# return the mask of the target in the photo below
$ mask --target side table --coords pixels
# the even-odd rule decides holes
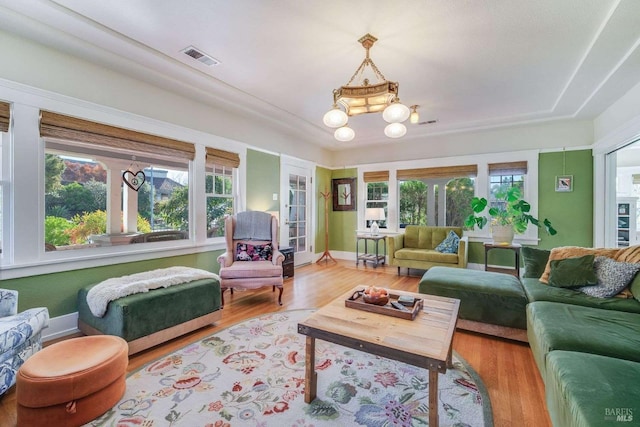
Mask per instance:
[[[363,234],[361,235],[356,235],[356,265],[358,265],[360,260],[364,261],[365,267],[367,261],[373,262],[375,268],[380,264],[384,264],[386,256],[386,236],[380,235]],[[375,249],[375,253],[368,253],[368,243],[369,239],[373,241]],[[361,240],[364,240],[364,252],[359,255],[359,244]],[[382,241],[385,249],[381,255],[379,251],[379,242]]]
[[[283,272],[283,278],[289,278],[294,276],[294,252],[293,247],[282,247],[278,249],[285,257],[285,258],[282,264]]]
[[[513,243],[510,245],[492,243],[484,243],[485,255],[485,271],[499,272],[513,275],[519,278],[520,276],[520,254],[521,244]],[[488,252],[494,249],[501,249],[513,251],[515,255],[515,269],[492,267],[488,267]]]

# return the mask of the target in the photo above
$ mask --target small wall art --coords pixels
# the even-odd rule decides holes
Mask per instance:
[[[356,178],[340,178],[332,180],[332,188],[333,210],[336,211],[351,211],[356,210]]]
[[[555,192],[569,192],[573,191],[573,175],[562,175],[560,176],[556,176],[555,181]]]

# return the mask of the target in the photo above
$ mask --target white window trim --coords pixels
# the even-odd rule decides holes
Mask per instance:
[[[108,265],[205,252],[224,249],[224,237],[207,239],[204,189],[205,161],[205,146],[237,152],[240,157],[240,166],[236,171],[239,184],[235,190],[237,199],[236,210],[242,210],[246,204],[246,158],[247,144],[210,134],[125,112],[47,91],[20,85],[4,85],[0,83],[0,97],[13,103],[9,148],[13,147],[12,141],[20,141],[20,150],[11,150],[10,178],[5,188],[9,201],[4,204],[5,238],[3,256],[0,260],[0,279],[7,279]],[[140,245],[132,245],[48,252],[44,252],[44,143],[39,135],[38,122],[40,109],[47,110],[147,133],[161,135],[194,143],[196,147],[196,156],[190,167],[190,231],[190,239],[182,241],[157,242]],[[21,182],[19,191],[15,191],[15,182]]]
[[[358,165],[358,190],[361,195],[357,213],[358,227],[363,228],[365,224],[364,216],[366,199],[366,184],[363,179],[364,173],[382,170],[389,170],[389,191],[387,228],[385,233],[392,234],[403,233],[398,224],[398,181],[396,177],[397,170],[418,168],[458,166],[472,164],[478,164],[478,172],[475,182],[475,196],[488,198],[489,189],[488,164],[519,161],[527,161],[528,167],[523,198],[531,203],[531,213],[534,217],[538,217],[538,172],[539,150],[524,150],[520,151],[429,159]],[[525,234],[515,234],[514,242],[529,245],[538,245],[538,227],[530,226]],[[481,230],[464,231],[471,242],[492,242],[491,234],[488,225]]]

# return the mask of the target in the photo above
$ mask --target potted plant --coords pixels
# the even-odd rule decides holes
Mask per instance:
[[[500,202],[498,206],[489,208],[488,213],[491,218],[492,235],[494,243],[503,244],[511,244],[515,232],[521,234],[525,232],[529,225],[529,223],[541,228],[544,227],[545,231],[550,235],[554,235],[558,232],[552,227],[551,223],[548,219],[544,219],[541,224],[538,219],[529,214],[531,207],[529,203],[522,199],[522,193],[519,187],[508,186],[500,188],[496,195],[496,199]],[[484,215],[480,215],[487,207],[488,203],[485,198],[474,197],[471,202],[473,213],[466,218],[464,223],[465,227],[471,229],[475,226],[481,229],[489,222],[488,218]]]

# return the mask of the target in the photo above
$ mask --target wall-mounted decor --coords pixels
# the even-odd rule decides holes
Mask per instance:
[[[555,181],[555,192],[569,192],[573,191],[573,175],[563,175],[559,176],[556,176]]]
[[[332,187],[333,209],[335,211],[351,211],[356,210],[356,178],[340,178],[332,180]]]

